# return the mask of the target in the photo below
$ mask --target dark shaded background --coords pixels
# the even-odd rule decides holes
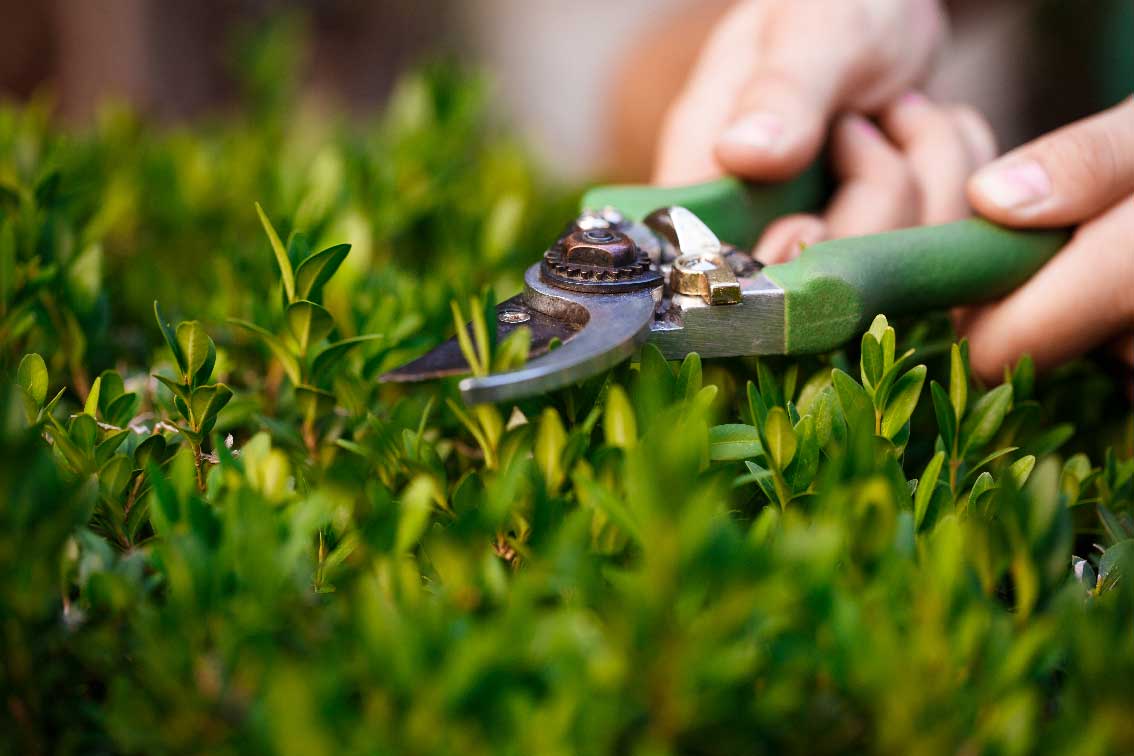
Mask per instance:
[[[380,106],[401,70],[439,54],[459,57],[490,71],[505,117],[523,133],[536,153],[553,171],[579,179],[603,173],[630,180],[648,176],[658,125],[708,30],[730,2],[724,0],[574,0],[570,2],[531,2],[524,0],[107,0],[0,1],[0,98],[25,98],[49,92],[61,118],[81,124],[92,117],[105,99],[124,99],[151,116],[172,122],[222,109],[236,97],[232,51],[241,39],[275,16],[290,16],[305,27],[307,44],[299,53],[303,92],[320,106],[362,115]],[[988,115],[1004,149],[1114,103],[1134,91],[1134,0],[948,0],[955,30],[929,92],[941,98],[971,102]]]

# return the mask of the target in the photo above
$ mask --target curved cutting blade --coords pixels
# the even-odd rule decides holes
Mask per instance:
[[[539,394],[577,382],[610,368],[627,359],[648,336],[660,288],[613,294],[585,294],[552,287],[540,280],[539,265],[534,265],[526,271],[524,301],[527,306],[561,322],[573,325],[579,329],[560,346],[532,360],[518,370],[481,377],[465,378],[459,385],[463,398],[470,404],[505,401]]]

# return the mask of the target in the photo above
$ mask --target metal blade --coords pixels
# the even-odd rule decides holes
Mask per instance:
[[[496,305],[496,323],[498,343],[519,327],[529,327],[532,339],[529,354],[529,360],[547,352],[550,344],[555,339],[565,343],[575,336],[581,327],[577,324],[560,320],[532,308],[525,303],[523,295],[518,295]],[[467,374],[469,366],[460,349],[457,339],[453,337],[419,358],[381,376],[378,381],[398,383],[422,381]],[[466,326],[472,339],[471,326]]]
[[[464,400],[471,404],[503,401],[541,394],[587,378],[612,367],[631,356],[637,347],[647,338],[661,287],[615,294],[587,294],[565,290],[547,285],[540,279],[539,266],[535,265],[526,271],[524,301],[526,306],[564,323],[574,324],[578,331],[560,347],[530,361],[523,367],[513,371],[481,377],[466,378],[459,383]]]

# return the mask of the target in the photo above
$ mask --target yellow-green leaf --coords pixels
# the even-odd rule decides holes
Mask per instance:
[[[549,489],[553,491],[557,490],[563,482],[565,475],[562,464],[562,456],[567,440],[567,434],[557,410],[548,406],[542,413],[534,446],[534,454],[536,463],[543,475]]]
[[[963,418],[967,403],[968,377],[960,347],[957,343],[953,343],[951,349],[949,393],[950,402],[954,408],[955,416],[958,421]]]
[[[633,409],[625,392],[621,386],[612,385],[607,396],[603,423],[605,440],[608,445],[626,449],[632,448],[636,445],[637,437],[636,421]]]
[[[300,300],[289,305],[286,311],[286,319],[288,327],[299,348],[300,354],[305,354],[310,346],[317,343],[329,335],[334,326],[333,316],[322,306],[306,300]]]
[[[881,425],[881,433],[885,438],[893,440],[898,434],[912,415],[917,405],[926,375],[927,370],[924,365],[918,365],[905,373],[894,385],[886,404]]]
[[[774,407],[769,410],[764,426],[764,432],[765,450],[776,468],[782,471],[790,464],[795,455],[797,448],[797,437],[787,412],[781,407]]]
[[[927,465],[918,483],[914,500],[914,508],[915,528],[920,528],[924,520],[941,472],[946,454],[942,451],[936,453]]]
[[[31,353],[24,356],[18,367],[17,374],[17,383],[35,403],[37,409],[42,406],[45,400],[48,387],[48,372],[43,358],[37,353]]]
[[[268,237],[279,267],[286,295],[289,302],[295,300],[295,284],[293,270],[285,248],[276,231],[258,201],[255,207],[262,225]]]
[[[211,346],[211,340],[201,324],[195,320],[180,323],[177,327],[176,332],[177,343],[184,358],[184,379],[189,382],[208,358]]]

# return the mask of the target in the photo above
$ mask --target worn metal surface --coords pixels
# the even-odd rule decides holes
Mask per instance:
[[[785,351],[784,291],[759,273],[756,277],[739,279],[742,296],[738,304],[723,306],[708,305],[700,296],[673,295],[666,310],[651,326],[650,341],[656,344],[668,359],[680,359],[693,350],[706,358],[744,355],[781,354]]]
[[[497,341],[502,340],[518,327],[527,327],[531,330],[532,338],[529,358],[534,359],[547,352],[549,345],[554,338],[565,343],[578,332],[581,324],[557,319],[528,306],[520,294],[497,305]],[[455,336],[418,359],[385,374],[378,379],[382,382],[414,382],[467,374],[469,366],[462,353]],[[472,339],[472,331],[469,327],[469,334]]]
[[[463,398],[470,403],[496,402],[536,395],[577,382],[614,366],[631,356],[649,334],[656,306],[661,296],[661,286],[616,294],[588,294],[560,289],[540,280],[540,265],[533,265],[525,274],[525,304],[534,310],[579,327],[572,337],[560,346],[516,370],[487,376],[465,378],[459,385]]]

